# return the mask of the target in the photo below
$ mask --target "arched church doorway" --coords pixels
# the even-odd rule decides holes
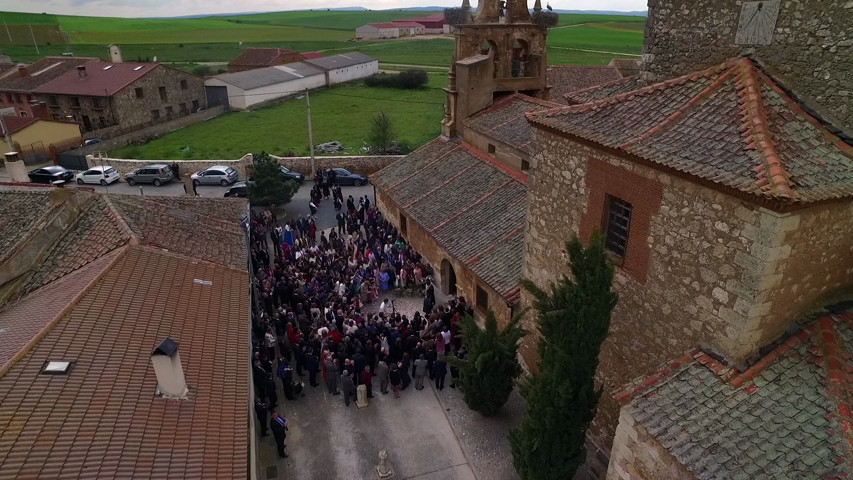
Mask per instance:
[[[441,265],[441,287],[443,292],[448,295],[457,295],[457,280],[454,268],[450,262],[446,259],[443,259]]]
[[[516,39],[513,45],[512,54],[512,77],[526,77],[526,66],[528,59],[528,43],[522,39]]]

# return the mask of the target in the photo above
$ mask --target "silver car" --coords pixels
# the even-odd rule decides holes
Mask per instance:
[[[232,184],[238,180],[238,172],[231,167],[225,166],[212,166],[206,170],[196,173],[191,176],[194,185],[204,185],[202,184],[214,185],[218,184],[224,186]]]
[[[125,177],[128,184],[132,186],[138,183],[152,183],[158,187],[173,180],[173,172],[170,166],[165,164],[151,164],[128,173]]]

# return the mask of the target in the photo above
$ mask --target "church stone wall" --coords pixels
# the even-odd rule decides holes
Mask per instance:
[[[771,45],[736,45],[735,40],[742,0],[648,0],[649,12],[645,37],[643,70],[656,80],[663,80],[713,66],[738,55],[749,54],[767,68],[769,72],[790,86],[797,95],[806,100],[840,128],[853,132],[853,27],[853,0],[782,0]]]
[[[652,436],[643,425],[637,423],[631,414],[624,408],[621,412],[618,428],[616,432],[607,475],[607,480],[696,480],[695,476]]]

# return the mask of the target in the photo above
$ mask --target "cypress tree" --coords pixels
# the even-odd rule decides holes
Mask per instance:
[[[449,363],[459,368],[459,383],[462,390],[464,400],[469,407],[487,417],[495,414],[507,401],[512,391],[515,380],[522,371],[517,355],[519,341],[526,333],[520,326],[521,315],[515,316],[503,330],[499,330],[493,311],[488,311],[486,318],[484,328],[480,328],[472,316],[466,315],[460,319],[459,328],[468,345],[468,360],[450,357],[446,358]]]
[[[594,377],[598,364],[598,355],[609,328],[611,313],[617,302],[617,294],[611,290],[613,269],[605,254],[603,237],[596,232],[588,248],[584,248],[576,236],[567,243],[572,277],[563,276],[546,291],[529,281],[523,281],[524,287],[533,295],[540,335],[538,346],[539,359],[539,373],[529,378],[522,386],[521,391],[526,403],[521,424],[510,432],[510,436],[514,465],[523,480],[570,480],[585,460],[585,432],[595,416],[601,390],[595,388]]]

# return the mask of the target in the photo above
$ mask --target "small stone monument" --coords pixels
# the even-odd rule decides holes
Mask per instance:
[[[379,478],[385,479],[390,478],[394,476],[394,472],[389,460],[388,455],[386,450],[379,451],[379,463],[375,467],[377,471]]]
[[[368,407],[367,394],[366,385],[359,385],[357,388],[357,397],[356,404],[358,408],[364,408]]]

